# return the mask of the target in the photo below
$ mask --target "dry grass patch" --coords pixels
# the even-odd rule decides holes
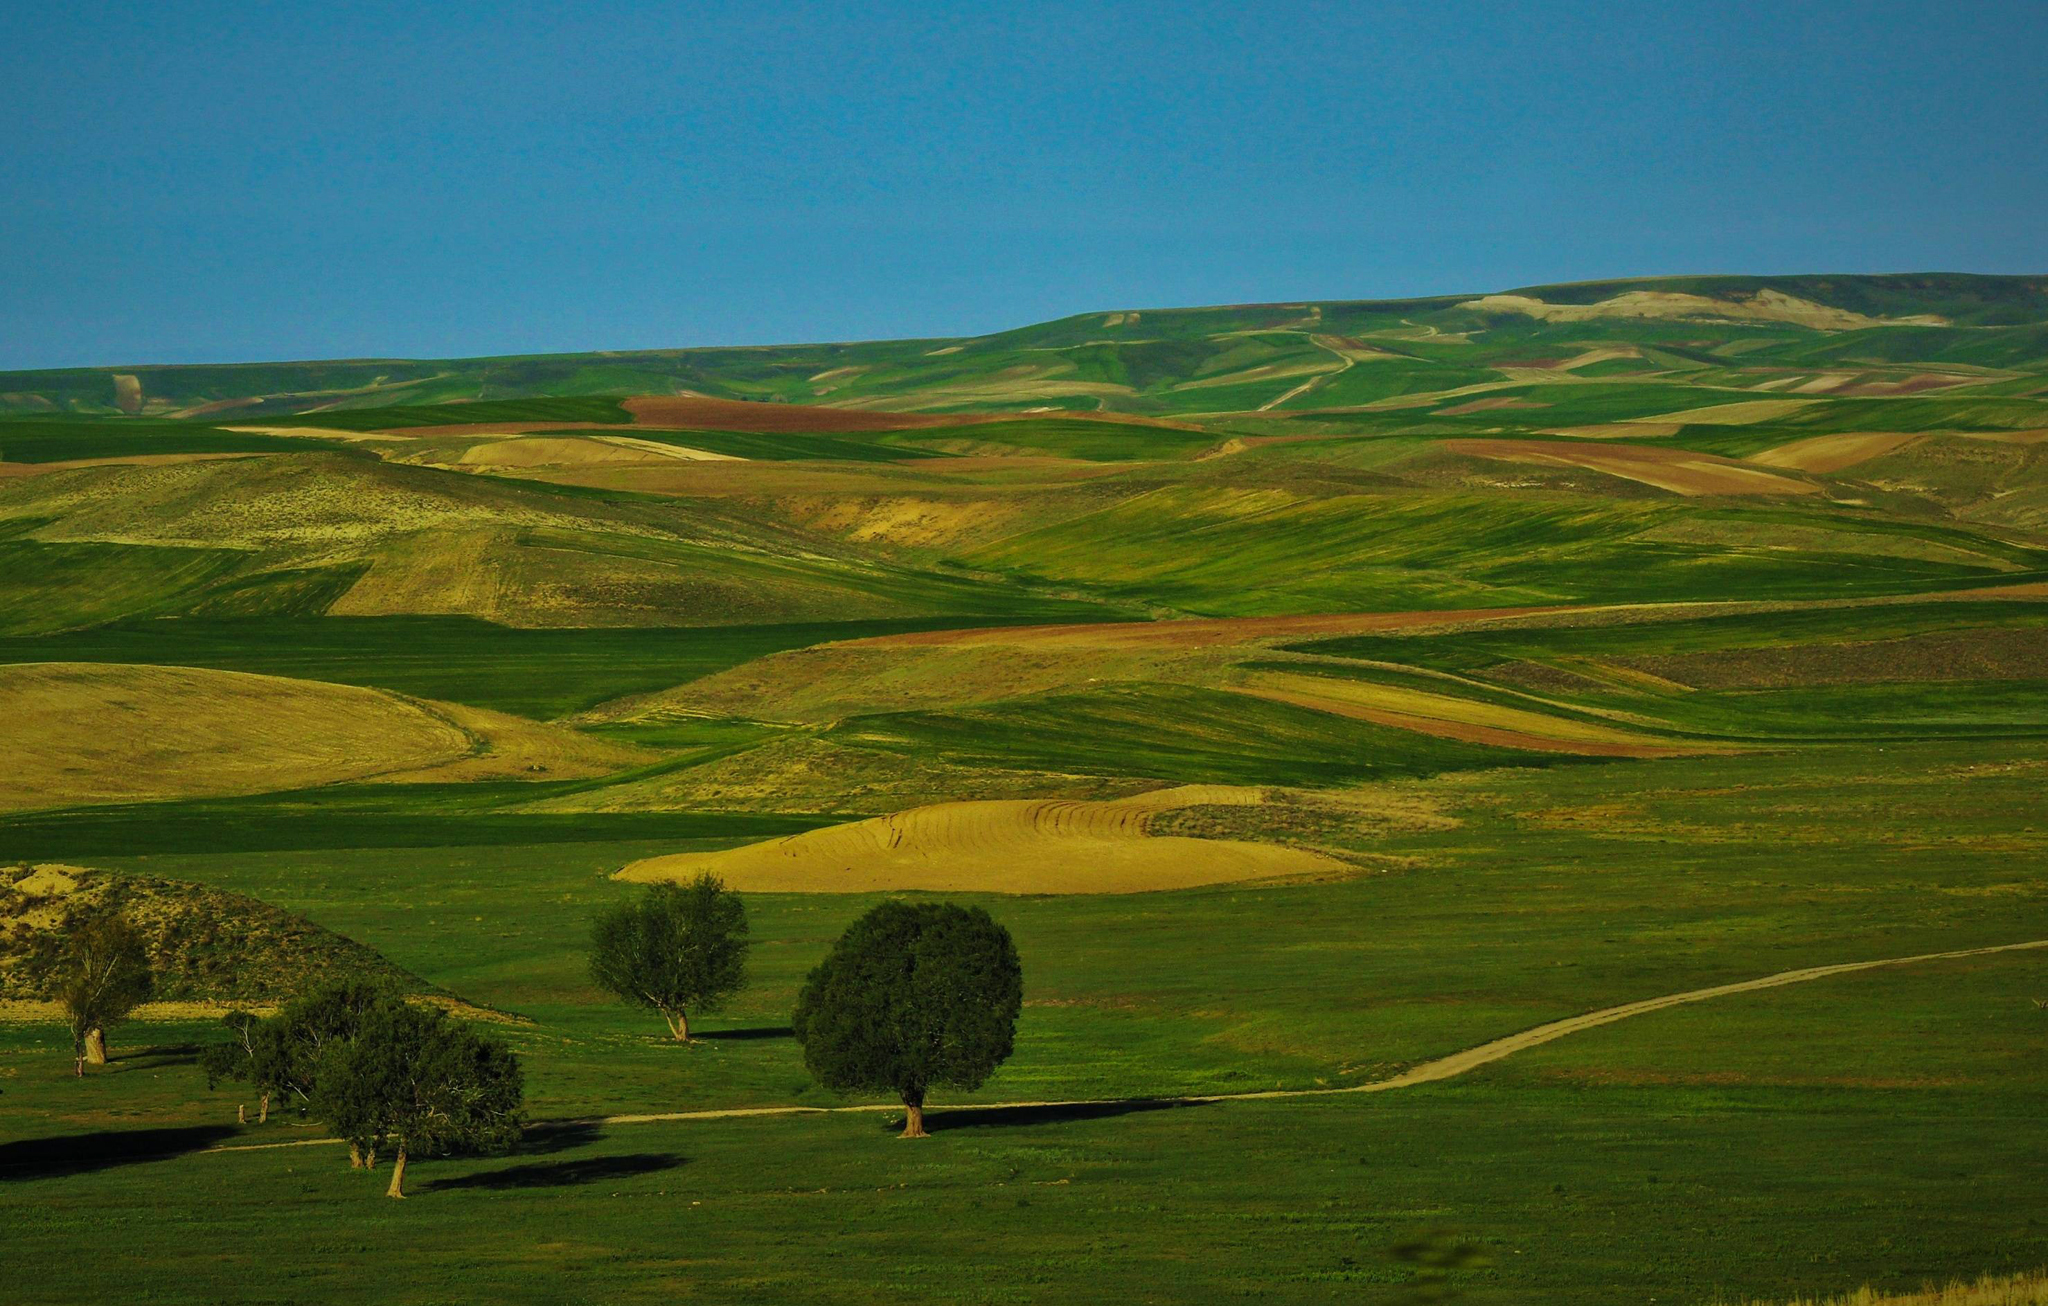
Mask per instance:
[[[894,431],[999,419],[1009,415],[935,415],[722,399],[703,396],[644,396],[624,400],[622,405],[640,426],[675,427],[780,434],[838,433]]]
[[[1747,461],[1764,465],[1809,472],[1824,473],[1839,471],[1876,457],[1893,452],[1920,439],[1919,434],[1888,432],[1828,434],[1794,441],[1750,456]]]
[[[2048,1271],[2033,1271],[2009,1275],[1985,1275],[1974,1281],[1954,1281],[1945,1286],[1928,1286],[1918,1291],[1898,1294],[1880,1292],[1867,1286],[1848,1294],[1823,1298],[1793,1298],[1782,1303],[1746,1302],[1740,1306],[2048,1306]]]
[[[0,667],[0,748],[11,761],[0,781],[0,810],[266,791],[362,779],[384,772],[427,768],[469,755],[474,740],[452,722],[381,691],[225,671],[101,664],[40,663]]]
[[[1785,322],[1821,330],[1850,330],[1890,323],[1943,326],[1946,320],[1929,314],[1895,319],[1877,318],[1805,300],[1773,289],[1763,289],[1746,298],[1720,299],[1672,291],[1631,290],[1592,304],[1553,304],[1525,295],[1495,294],[1464,302],[1459,307],[1483,312],[1518,313],[1544,321],[1573,322],[1612,318]]]
[[[1583,446],[1513,439],[1454,439],[1441,442],[1447,451],[1501,461],[1584,468],[1687,496],[1726,495],[1804,496],[1819,493],[1818,486],[1757,469],[1737,461],[1689,450],[1618,444]]]
[[[1261,617],[1199,618],[1149,622],[1107,622],[915,632],[846,642],[842,647],[980,646],[1003,645],[1074,649],[1151,648],[1195,649],[1262,641],[1359,634],[1438,627],[1446,630],[1534,615],[1559,615],[1582,610],[1573,605],[1395,612],[1335,613]]]
[[[1253,880],[1348,873],[1347,864],[1321,853],[1278,845],[1151,834],[1155,815],[1180,807],[1259,804],[1266,800],[1263,791],[1216,785],[1192,785],[1106,801],[977,801],[939,804],[713,853],[680,854],[637,861],[618,872],[618,878],[636,881],[682,880],[709,871],[740,890],[767,892],[840,892],[913,891],[1063,894],[1144,892]]]
[[[1605,725],[1548,715],[1544,713],[1397,686],[1286,672],[1259,672],[1232,688],[1237,692],[1326,713],[1465,742],[1534,751],[1635,758],[1672,756],[1719,750],[1713,745],[1675,743]]]
[[[1540,433],[1571,438],[1597,440],[1633,440],[1676,436],[1681,429],[1678,423],[1647,421],[1620,422],[1591,424],[1545,429]]]
[[[1798,399],[1769,399],[1732,402],[1645,417],[1643,423],[1661,426],[1710,425],[1749,425],[1779,420],[1808,406],[1813,401]]]
[[[637,464],[666,460],[701,461],[745,461],[731,456],[636,438],[603,436],[579,437],[527,436],[473,446],[461,453],[457,464],[469,466],[507,467],[582,466],[596,464]]]
[[[521,810],[540,812],[707,810],[863,814],[969,799],[1114,798],[1145,789],[1157,781],[969,765],[928,757],[902,756],[840,744],[807,732],[770,741],[720,760],[535,802]]]
[[[431,704],[372,689],[226,671],[114,664],[34,663],[0,667],[0,748],[12,763],[0,778],[0,810],[228,795],[368,780],[459,780],[547,774],[560,778],[603,773],[638,759],[642,753],[570,731],[467,707]]]

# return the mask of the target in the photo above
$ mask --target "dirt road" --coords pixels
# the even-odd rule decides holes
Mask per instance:
[[[2048,949],[2048,939],[1792,970],[1749,980],[1670,994],[1598,1010],[1545,1024],[1421,1064],[1390,1078],[1341,1088],[1282,1089],[1225,1094],[1005,1102],[947,1105],[943,1112],[1104,1107],[1154,1104],[1164,1106],[1329,1096],[1387,1091],[1451,1079],[1520,1052],[1576,1033],[1667,1008],[1873,969],[2025,950]],[[638,1124],[800,1115],[897,1112],[901,1106],[884,1103],[837,1107],[777,1106],[616,1115],[538,1122],[544,1128],[571,1125],[625,1126]],[[226,1145],[205,1150],[216,1152],[242,1151],[339,1143],[331,1138],[280,1143]]]

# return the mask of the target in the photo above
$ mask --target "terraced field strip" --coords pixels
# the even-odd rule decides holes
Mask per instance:
[[[1123,1105],[1198,1105],[1238,1101],[1323,1097],[1394,1090],[1451,1079],[1566,1036],[1668,1008],[1880,968],[2048,948],[2048,939],[1789,970],[1753,979],[1670,994],[1593,1011],[1538,1026],[1412,1067],[1398,1075],[1364,1084],[1335,1088],[1287,1089],[1199,1095],[1000,1102],[950,1105],[943,1112],[1104,1107]],[[903,1109],[892,1102],[833,1107],[791,1105],[630,1114],[538,1122],[541,1126],[587,1125],[604,1126],[820,1114],[890,1113]],[[248,1151],[342,1142],[338,1139],[311,1139],[282,1143],[224,1145],[203,1150],[210,1152]]]
[[[1634,732],[1539,712],[1397,686],[1281,672],[1260,674],[1231,689],[1239,693],[1331,714],[1445,738],[1509,748],[1580,755],[1643,758],[1722,750],[1720,745],[1669,742]]]

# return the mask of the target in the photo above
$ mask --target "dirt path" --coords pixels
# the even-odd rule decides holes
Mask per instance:
[[[1582,1031],[1672,1007],[1873,969],[2017,951],[2048,949],[2048,939],[1792,970],[1753,979],[1654,997],[1551,1022],[1418,1065],[1390,1078],[1341,1088],[1281,1089],[1238,1093],[957,1104],[940,1108],[944,1112],[1077,1108],[1154,1104],[1164,1106],[1330,1096],[1387,1091],[1451,1079],[1526,1050]],[[893,1102],[836,1107],[794,1105],[615,1115],[537,1122],[546,1126],[585,1125],[609,1126],[779,1116],[899,1112],[902,1108]],[[340,1143],[334,1139],[308,1139],[278,1143],[228,1145],[205,1149],[210,1152],[262,1150]]]
[[[1340,367],[1328,372],[1318,373],[1302,384],[1259,406],[1255,411],[1264,412],[1274,409],[1288,401],[1315,388],[1332,377],[1342,374],[1354,366],[1357,360],[1321,344],[1311,338],[1312,342],[1339,359]]]

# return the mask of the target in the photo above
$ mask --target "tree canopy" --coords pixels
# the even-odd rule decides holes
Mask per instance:
[[[1022,997],[1022,968],[1010,935],[982,909],[946,904],[883,903],[855,921],[805,983],[791,1021],[810,1072],[833,1090],[895,1091],[906,1107],[905,1137],[924,1137],[923,1105],[931,1087],[977,1088],[1011,1054]]]
[[[590,972],[595,983],[625,1000],[660,1012],[676,1040],[688,1042],[690,1011],[715,1011],[744,985],[750,943],[745,909],[740,897],[711,875],[702,875],[686,885],[656,884],[636,902],[624,903],[600,916],[593,924]]]
[[[388,1196],[401,1199],[408,1157],[452,1150],[502,1150],[517,1143],[524,1078],[516,1056],[500,1041],[479,1035],[437,1009],[418,1007],[392,997],[366,1010],[354,1038],[332,1043],[319,1058],[311,1110],[353,1146],[370,1153],[387,1143],[396,1150]]]
[[[355,1039],[366,1013],[382,1003],[399,1000],[388,987],[369,980],[353,979],[334,982],[291,1000],[269,1019],[259,1019],[244,1011],[229,1012],[222,1020],[231,1033],[229,1039],[202,1050],[201,1064],[211,1087],[223,1080],[250,1081],[263,1098],[265,1116],[272,1096],[294,1100],[303,1108],[310,1103],[322,1058],[333,1045]]]
[[[142,937],[123,916],[109,914],[90,917],[75,923],[65,941],[56,972],[55,995],[68,1020],[73,1042],[76,1074],[82,1076],[91,1044],[104,1038],[104,1031],[125,1019],[153,993],[153,976]]]

